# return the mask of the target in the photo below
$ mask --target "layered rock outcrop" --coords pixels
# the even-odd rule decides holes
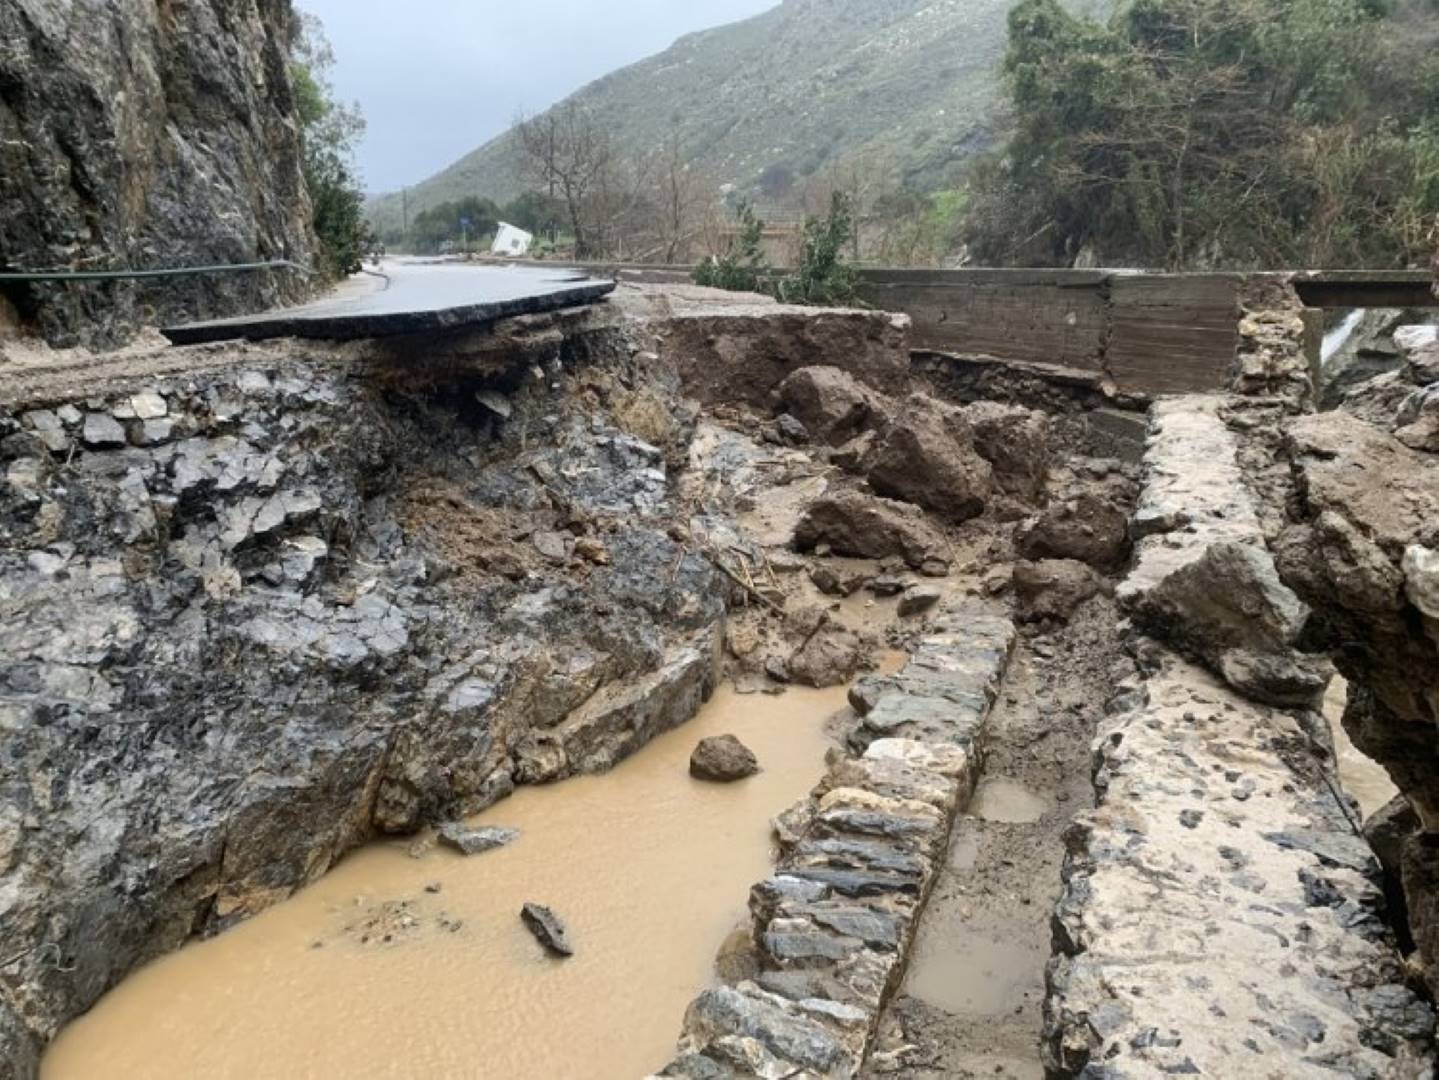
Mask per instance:
[[[58,0],[14,0],[0,7],[0,270],[101,270],[161,268],[285,259],[309,262],[312,243],[288,53],[295,20],[289,0],[201,0],[180,4],[109,0],[79,5]],[[146,319],[228,314],[296,296],[304,281],[287,270],[135,283],[2,285],[0,293],[21,319],[56,344],[113,343]]]
[[[567,342],[547,372],[522,363],[484,378],[448,370],[426,388],[411,374],[326,352],[300,356],[283,346],[228,368],[132,382],[122,388],[0,413],[0,735],[8,767],[0,773],[0,921],[6,937],[0,985],[0,1073],[30,1076],[41,1044],[137,964],[282,899],[372,833],[404,833],[481,809],[520,784],[602,769],[694,712],[716,678],[726,585],[709,563],[667,535],[678,516],[666,459],[682,457],[692,424],[673,372],[634,357],[617,330]],[[670,445],[635,435],[631,386],[648,389],[650,430],[669,432]],[[477,399],[507,402],[506,422]]]

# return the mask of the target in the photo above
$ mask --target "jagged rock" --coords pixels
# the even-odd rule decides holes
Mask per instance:
[[[845,444],[867,429],[883,428],[888,422],[890,407],[888,401],[850,374],[835,367],[816,366],[803,368],[792,373],[779,387],[779,396],[785,407],[819,440],[835,447]]]
[[[108,413],[91,413],[86,416],[84,424],[82,438],[86,446],[92,449],[106,449],[122,447],[128,442],[124,427]]]
[[[692,754],[689,763],[689,772],[691,776],[701,780],[717,782],[731,782],[751,776],[759,771],[759,765],[754,753],[733,735],[710,736],[699,742]]]
[[[874,431],[868,431],[846,442],[831,453],[830,460],[832,464],[848,473],[860,475],[866,471],[868,462],[880,440],[878,433]]]
[[[540,943],[550,952],[561,957],[571,957],[575,951],[569,940],[565,925],[550,908],[532,902],[528,902],[523,905],[520,915],[525,925]]]
[[[1423,387],[1439,384],[1439,343],[1434,343],[1432,339],[1407,352],[1406,368],[1409,381]],[[1422,328],[1433,331],[1435,327]]]
[[[898,554],[912,567],[918,568],[931,561],[948,567],[950,560],[944,537],[926,521],[922,512],[913,506],[856,492],[843,492],[823,497],[809,506],[795,530],[795,547],[801,551],[813,550],[826,543],[835,553],[865,558],[881,558]]]
[[[971,427],[961,410],[920,393],[907,398],[886,435],[868,463],[868,480],[879,494],[914,503],[958,523],[980,515],[991,492],[992,467],[975,452]]]
[[[1138,621],[1197,653],[1237,687],[1263,700],[1278,704],[1312,705],[1327,684],[1330,674],[1325,664],[1300,657],[1293,650],[1311,612],[1281,580],[1269,553],[1253,545],[1223,541],[1208,547],[1146,591],[1129,593],[1128,606]]]
[[[828,596],[848,597],[859,590],[869,578],[869,574],[862,570],[851,570],[826,563],[822,563],[812,568],[809,575],[815,587]]]
[[[1399,441],[1412,450],[1439,454],[1439,385],[1433,385],[1416,392],[1405,400],[1398,411],[1395,422],[1395,434]]]
[[[1028,559],[1071,559],[1086,563],[1101,570],[1113,570],[1122,565],[1129,551],[1129,514],[1113,500],[1091,492],[1084,492],[1073,498],[1053,503],[1024,526],[1017,538],[1020,552]]]
[[[495,827],[468,828],[458,823],[449,823],[440,828],[438,834],[439,842],[467,856],[471,856],[488,852],[508,845],[519,838],[519,831],[513,828]]]
[[[789,413],[785,413],[776,418],[775,427],[781,441],[791,445],[802,445],[811,441],[811,433],[804,423]]]
[[[1051,462],[1051,423],[1045,414],[1031,409],[990,401],[983,401],[963,407],[962,411],[972,428],[975,451],[992,465],[995,484],[1000,490],[1019,498],[1032,501],[1042,498]]]
[[[863,642],[855,633],[837,624],[827,622],[816,630],[786,661],[785,668],[789,681],[810,687],[825,688],[846,683],[855,673],[863,662],[866,652]]]
[[[1020,618],[1027,622],[1050,620],[1066,621],[1083,602],[1098,594],[1102,587],[1102,580],[1088,565],[1072,560],[1042,560],[1037,562],[1021,561],[1014,563],[1012,581],[1019,602]]]
[[[1421,823],[1413,807],[1403,795],[1398,795],[1366,820],[1363,827],[1364,835],[1386,873],[1399,874],[1405,842],[1421,828]]]
[[[943,597],[942,589],[932,586],[913,586],[907,590],[901,598],[898,607],[898,614],[902,617],[908,617],[924,613],[936,606]]]

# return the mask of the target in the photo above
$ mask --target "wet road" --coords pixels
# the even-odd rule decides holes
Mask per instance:
[[[352,279],[329,297],[305,305],[253,315],[167,327],[162,332],[175,345],[246,338],[253,341],[284,336],[341,340],[443,330],[483,324],[501,318],[593,303],[614,290],[614,282],[590,277],[570,269],[399,261],[387,261],[374,288],[365,288],[363,282]]]

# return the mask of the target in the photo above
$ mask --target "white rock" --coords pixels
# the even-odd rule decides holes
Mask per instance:
[[[1419,545],[1413,545],[1407,549],[1403,563],[1406,585],[1406,592],[1410,600],[1428,619],[1439,620],[1439,552]]]

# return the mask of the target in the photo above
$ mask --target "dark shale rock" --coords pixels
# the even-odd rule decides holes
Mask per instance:
[[[523,905],[520,916],[526,927],[549,952],[561,957],[573,956],[574,950],[568,938],[566,927],[550,908],[532,902],[528,902]]]
[[[919,505],[957,523],[982,514],[991,491],[992,466],[975,452],[972,430],[962,410],[918,393],[906,399],[891,428],[867,463],[869,483],[879,494]]]
[[[759,763],[753,752],[733,735],[710,736],[701,740],[692,753],[689,764],[689,775],[702,780],[720,782],[732,782],[759,773]]]
[[[934,586],[912,586],[901,597],[898,607],[898,614],[902,617],[909,617],[921,614],[934,608],[944,596],[942,590]]]
[[[471,856],[488,852],[508,845],[518,839],[520,834],[517,829],[502,827],[491,827],[469,828],[457,823],[450,823],[441,827],[438,832],[438,839],[441,844],[450,847],[464,855]]]
[[[295,16],[288,3],[231,5],[209,0],[170,6],[103,0],[82,7],[53,0],[0,5],[0,180],[0,246],[7,269],[180,267],[281,259],[309,264],[313,244],[289,54]],[[152,308],[163,318],[228,314],[299,297],[306,286],[303,276],[284,270],[201,276],[157,282],[5,285],[4,296],[54,344],[114,344],[132,333]]]
[[[930,561],[948,566],[950,559],[944,537],[926,520],[922,511],[906,504],[851,491],[825,496],[813,503],[806,511],[795,531],[795,547],[802,552],[827,543],[835,553],[865,558],[884,558],[897,554],[916,570]]]

